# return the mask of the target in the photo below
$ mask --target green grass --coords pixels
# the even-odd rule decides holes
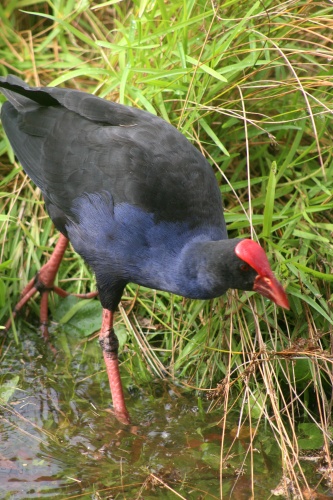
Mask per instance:
[[[299,423],[309,423],[320,428],[320,436],[312,448],[314,454],[319,442],[328,465],[321,478],[331,488],[332,399],[333,259],[332,63],[332,8],[327,2],[305,1],[224,2],[220,9],[205,1],[111,1],[102,3],[67,1],[44,2],[12,0],[0,7],[3,35],[0,39],[0,74],[15,73],[32,85],[64,85],[77,88],[155,113],[172,123],[203,152],[213,166],[224,197],[225,215],[230,236],[251,236],[263,245],[278,277],[287,287],[292,310],[286,312],[250,293],[234,292],[210,302],[192,301],[130,285],[126,291],[116,325],[127,348],[123,356],[125,368],[139,385],[154,376],[175,378],[184,385],[206,391],[212,400],[211,407],[220,408],[224,436],[229,412],[239,412],[239,427],[248,427],[254,434],[265,423],[280,448],[283,464],[281,476],[290,480],[295,492],[305,495],[309,487],[300,457],[305,446],[300,439]],[[52,250],[57,234],[47,216],[39,193],[15,162],[6,138],[3,133],[0,137],[1,241],[0,317],[5,322],[25,283],[33,276]],[[80,257],[69,250],[59,273],[60,285],[73,292],[83,292],[94,288],[94,278]],[[76,310],[56,316],[60,301],[56,297],[50,304],[51,316],[66,323]],[[34,322],[38,313],[37,297],[25,312],[24,321]],[[222,451],[220,475],[224,475],[223,463],[233,451]],[[97,318],[83,333],[89,334],[96,330]],[[99,310],[97,305],[92,317],[98,318]],[[21,341],[17,325],[16,342]]]

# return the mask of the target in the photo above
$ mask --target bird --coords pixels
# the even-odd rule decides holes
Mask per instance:
[[[41,190],[49,216],[60,233],[59,240],[49,261],[42,266],[37,276],[26,286],[14,311],[18,311],[37,290],[41,293],[40,319],[47,335],[47,295],[51,289],[64,296],[68,293],[54,285],[55,276],[69,241],[95,273],[98,294],[103,310],[99,340],[105,360],[115,415],[121,422],[130,423],[130,416],[126,406],[118,365],[118,342],[113,327],[113,318],[125,287],[129,282],[195,299],[210,299],[221,296],[229,289],[256,291],[282,308],[289,309],[288,297],[283,287],[273,274],[265,252],[257,242],[244,238],[228,239],[221,194],[213,169],[202,153],[181,133],[167,121],[149,112],[107,100],[76,89],[53,87],[32,87],[14,75],[0,76],[0,90],[6,98],[1,110],[2,124],[16,157],[29,177]]]

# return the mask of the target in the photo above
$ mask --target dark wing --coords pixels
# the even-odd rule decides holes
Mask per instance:
[[[30,88],[23,82],[15,77],[0,78],[0,85],[9,101],[3,105],[1,115],[4,127],[16,155],[26,172],[42,191],[50,214],[57,227],[65,233],[66,219],[73,217],[72,207],[74,200],[86,193],[109,192],[115,204],[128,203],[154,215],[156,221],[184,222],[193,228],[207,225],[225,228],[220,192],[210,165],[196,148],[172,126],[165,121],[147,112],[110,102],[77,90],[52,88]]]

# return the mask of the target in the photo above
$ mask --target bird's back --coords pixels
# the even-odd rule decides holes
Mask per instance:
[[[31,88],[16,77],[0,78],[0,85],[9,101],[3,105],[1,115],[4,127],[16,155],[31,179],[41,188],[50,214],[58,228],[64,233],[67,219],[73,217],[75,201],[85,193],[100,193],[105,191],[111,195],[114,205],[125,203],[153,215],[155,222],[180,222],[192,228],[209,226],[219,228],[219,234],[226,238],[226,233],[220,193],[211,166],[197,149],[171,125],[150,113],[111,102],[76,90],[55,88]]]

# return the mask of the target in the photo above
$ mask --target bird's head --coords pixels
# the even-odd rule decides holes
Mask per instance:
[[[249,239],[243,239],[235,246],[235,255],[245,263],[243,271],[245,274],[247,271],[246,265],[250,266],[257,274],[254,280],[253,290],[274,302],[278,305],[286,309],[290,309],[288,298],[284,289],[280,283],[275,277],[272,271],[265,253],[262,247],[257,243]]]

